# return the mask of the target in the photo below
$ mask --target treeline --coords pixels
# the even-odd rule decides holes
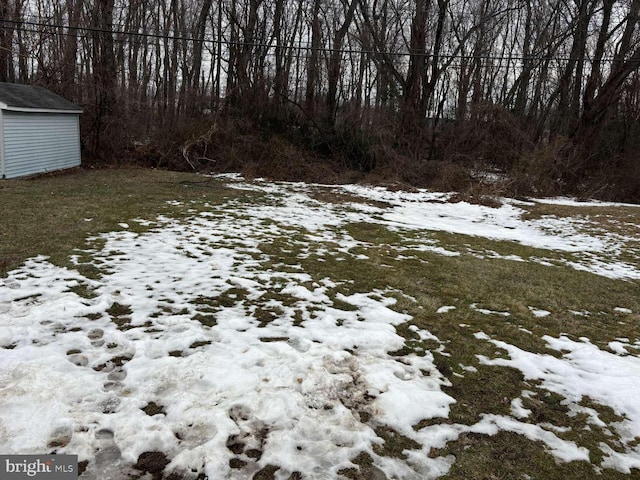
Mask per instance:
[[[510,193],[572,193],[640,200],[640,0],[131,0],[0,0],[0,80],[44,85],[85,107],[82,132],[85,157],[108,162],[130,161],[179,168],[242,169],[255,174],[330,181],[366,174],[381,181],[460,188],[489,183]]]

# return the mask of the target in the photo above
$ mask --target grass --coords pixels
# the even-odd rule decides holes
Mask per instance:
[[[506,355],[504,351],[473,335],[479,331],[527,351],[558,356],[558,352],[548,349],[541,337],[566,335],[574,339],[585,337],[604,350],[616,338],[640,339],[640,283],[633,281],[614,280],[562,266],[575,255],[532,248],[515,243],[440,232],[415,233],[390,231],[382,225],[359,222],[335,229],[332,240],[317,240],[311,248],[305,243],[306,230],[290,229],[287,235],[260,239],[256,259],[266,271],[303,272],[311,277],[307,288],[328,278],[336,285],[326,290],[336,309],[350,311],[356,308],[339,296],[381,290],[394,292],[397,302],[393,309],[412,315],[412,324],[435,335],[440,341],[422,340],[405,325],[396,329],[406,340],[405,346],[393,355],[432,353],[438,370],[450,383],[443,390],[456,399],[447,418],[428,419],[416,425],[416,429],[439,423],[475,424],[486,414],[510,415],[511,401],[525,391],[533,392],[522,403],[533,414],[523,421],[566,428],[560,437],[590,449],[595,465],[600,442],[619,450],[617,435],[590,424],[585,414],[570,415],[564,398],[524,379],[518,370],[480,364],[478,355],[494,358]],[[86,246],[86,237],[123,228],[119,224],[126,221],[134,231],[146,228],[133,219],[154,220],[159,214],[179,218],[200,210],[217,208],[226,201],[236,205],[259,205],[263,194],[233,190],[214,180],[189,174],[144,170],[81,170],[57,176],[0,182],[0,202],[5,212],[0,233],[0,277],[32,256],[48,255],[53,263],[70,267],[69,257]],[[456,457],[447,479],[486,478],[592,478],[597,472],[589,462],[557,463],[542,445],[512,432],[502,431],[492,436],[466,432],[431,455]],[[263,326],[289,314],[296,325],[302,325],[306,316],[313,318],[312,308],[303,313],[295,297],[282,292],[285,282],[272,277],[268,295],[252,299],[243,288],[232,287],[216,298],[194,294],[192,318],[209,326],[215,325],[217,311],[242,304]],[[628,207],[576,207],[537,205],[529,208],[525,218],[533,220],[549,215],[559,218],[583,218],[582,231],[637,235],[640,223],[640,209]],[[363,411],[363,416],[383,441],[374,449],[376,454],[405,459],[405,452],[419,447],[413,440],[377,423],[375,416]],[[345,478],[382,478],[365,451],[352,460],[361,469],[343,469]],[[123,329],[129,328],[129,307],[115,303],[106,313]],[[313,198],[336,205],[366,200],[319,190]],[[608,408],[583,398],[583,406],[594,409],[609,426],[621,420]],[[411,248],[426,241],[461,254],[451,257]],[[341,238],[360,242],[349,253],[339,251]],[[266,466],[253,478],[272,478],[278,467]],[[623,258],[637,264],[637,245],[630,245]],[[507,316],[483,315],[470,306],[511,313]],[[93,294],[89,285],[80,284],[73,289],[87,298]],[[601,478],[623,477],[612,469],[601,469]],[[549,317],[536,317],[529,307],[550,311]],[[262,342],[288,341],[283,337],[261,337]],[[446,313],[436,313],[443,304],[457,307]],[[149,404],[149,414],[162,413],[162,408]],[[542,265],[535,258],[546,258],[557,267]],[[616,306],[633,310],[631,315],[614,311]],[[520,262],[497,257],[511,255],[526,260]],[[200,340],[190,346],[193,350],[209,343]],[[586,310],[587,317],[574,314]]]
[[[69,256],[77,248],[82,248],[87,237],[100,233],[122,229],[120,223],[128,223],[131,229],[144,229],[134,219],[154,220],[160,212],[170,216],[184,215],[184,208],[166,203],[171,200],[186,203],[196,202],[200,205],[207,202],[214,204],[240,194],[211,179],[191,174],[151,170],[85,170],[81,169],[53,176],[0,181],[0,203],[3,213],[0,228],[0,278],[28,258],[37,255],[48,255],[56,264],[70,265]]]

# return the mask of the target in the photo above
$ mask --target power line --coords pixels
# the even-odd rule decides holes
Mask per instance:
[[[75,35],[69,31],[107,34],[116,36],[113,40],[119,42],[127,42],[131,41],[117,36],[124,36],[210,44],[215,46],[238,47],[244,47],[292,51],[318,52],[328,54],[375,55],[382,55],[392,57],[415,57],[434,58],[450,60],[476,60],[516,62],[558,62],[581,61],[591,63],[595,60],[585,57],[579,58],[568,56],[479,55],[449,54],[441,53],[437,55],[427,52],[403,52],[348,48],[336,49],[324,46],[318,47],[308,45],[273,45],[272,43],[235,41],[223,39],[204,38],[124,30],[117,30],[85,26],[72,26],[60,24],[31,21],[4,19],[0,18],[0,29],[11,30],[16,27],[23,31],[31,33],[47,33],[62,36]],[[45,32],[35,29],[25,29],[24,25],[48,29],[52,28],[53,32]],[[619,60],[614,57],[602,57],[600,63],[609,63]],[[15,26],[10,28],[7,23]]]

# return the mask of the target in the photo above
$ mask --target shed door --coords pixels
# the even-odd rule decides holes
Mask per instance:
[[[5,149],[6,177],[10,178],[74,167],[80,165],[80,150],[78,126],[78,115],[72,114],[30,113],[3,111],[3,120]]]

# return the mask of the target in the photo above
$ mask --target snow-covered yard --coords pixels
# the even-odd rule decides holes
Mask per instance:
[[[322,276],[305,268],[305,262],[349,266],[355,276],[363,272],[356,266],[374,261],[371,250],[380,247],[377,237],[367,240],[350,234],[349,225],[372,224],[402,238],[402,243],[384,245],[398,262],[408,258],[432,269],[424,254],[446,259],[467,255],[492,261],[535,264],[550,269],[571,269],[638,286],[640,245],[636,222],[610,229],[584,218],[544,215],[527,219],[523,212],[534,203],[506,200],[501,209],[448,201],[448,194],[395,192],[364,186],[323,186],[245,181],[230,175],[224,181],[257,196],[253,203],[234,199],[219,205],[177,205],[188,215],[184,218],[124,219],[120,230],[89,239],[85,251],[76,251],[76,263],[92,263],[102,273],[93,279],[50,263],[43,257],[32,258],[0,281],[0,453],[76,453],[84,464],[81,478],[107,480],[134,476],[186,478],[249,478],[257,472],[271,472],[275,478],[343,478],[359,466],[353,461],[364,452],[370,459],[368,478],[429,479],[447,474],[457,459],[444,448],[465,434],[493,435],[506,430],[540,443],[558,463],[589,461],[595,471],[639,472],[640,466],[640,338],[622,335],[605,341],[562,334],[537,336],[544,347],[538,351],[526,350],[483,328],[488,322],[513,321],[518,312],[485,308],[488,298],[468,298],[454,304],[421,305],[414,293],[387,284],[384,278],[366,279],[372,291],[354,289],[348,274]],[[434,356],[452,356],[449,344],[422,323],[415,323],[410,304],[442,319],[465,311],[466,322],[457,325],[486,349],[452,374],[463,378],[486,366],[516,368],[530,387],[505,400],[509,413],[486,412],[473,424],[446,421],[458,399],[451,395],[451,375],[438,369]],[[536,390],[560,395],[568,417],[585,416],[585,429],[598,429],[615,439],[615,448],[603,441],[591,446],[572,440],[565,425],[533,421],[527,403]],[[636,305],[616,305],[607,313],[574,309],[561,314],[584,320],[594,314],[635,325],[640,321]],[[535,254],[507,253],[474,245],[469,237],[525,247]],[[531,321],[553,319],[558,305],[525,305]],[[384,433],[391,431],[406,443],[400,455],[388,455]],[[433,232],[463,235],[466,241],[445,243]],[[614,411],[616,421],[607,421],[593,403]],[[337,203],[322,200],[327,194],[345,199]],[[547,204],[566,205],[568,201],[548,199]],[[538,335],[521,326],[524,335]]]

